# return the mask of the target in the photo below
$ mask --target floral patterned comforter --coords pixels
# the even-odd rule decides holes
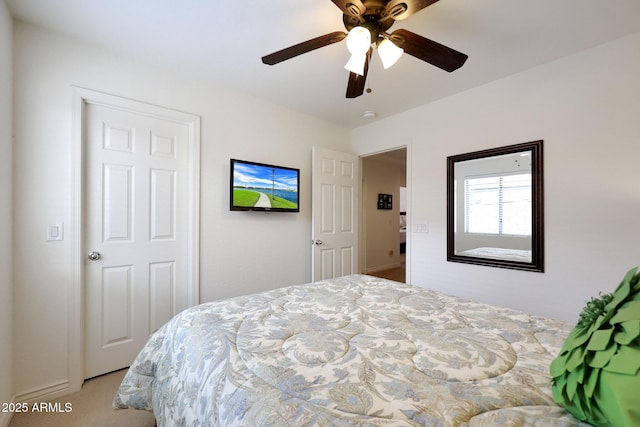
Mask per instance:
[[[363,275],[355,275],[203,304],[183,311],[152,336],[127,373],[114,400],[114,407],[153,410],[159,426],[470,426],[503,425],[573,426],[581,424],[552,402],[549,366],[572,327],[567,324],[489,305],[472,302],[409,285]]]

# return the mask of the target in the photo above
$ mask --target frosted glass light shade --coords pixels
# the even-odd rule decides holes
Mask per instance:
[[[371,43],[371,34],[368,29],[361,26],[351,28],[347,36],[347,47],[349,51],[352,55],[359,54],[365,54],[369,50]]]
[[[387,69],[396,63],[404,52],[403,49],[395,45],[394,43],[387,39],[384,39],[379,45],[377,49],[383,64],[383,68]]]
[[[366,59],[366,53],[362,54],[354,53],[351,57],[347,63],[344,68],[350,71],[359,75],[364,75],[364,70]]]

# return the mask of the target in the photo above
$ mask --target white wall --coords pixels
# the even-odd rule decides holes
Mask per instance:
[[[12,214],[12,111],[12,21],[4,0],[0,0],[0,201],[0,245],[0,403],[11,402],[13,389],[12,348],[12,299],[12,230],[11,220]],[[4,425],[9,415],[0,412],[0,425]]]
[[[640,121],[638,117],[640,110],[640,33],[595,48],[356,129],[353,133],[353,147],[358,154],[383,150],[391,144],[409,144],[409,220],[413,223],[429,223],[429,232],[412,234],[409,263],[411,283],[465,297],[513,307],[537,314],[574,322],[585,302],[600,292],[611,292],[627,270],[640,264],[637,233],[640,228]],[[546,273],[535,273],[446,262],[446,156],[539,139],[544,139]]]
[[[67,306],[72,261],[70,242],[45,242],[45,227],[48,222],[63,222],[68,226],[71,220],[71,153],[73,129],[73,85],[180,110],[201,116],[201,300],[205,301],[310,281],[311,181],[311,146],[319,145],[338,150],[348,150],[351,137],[349,130],[209,84],[138,63],[72,39],[26,24],[14,22],[15,70],[15,245],[15,391],[18,396],[66,382],[68,341]],[[301,168],[301,213],[295,214],[230,212],[228,207],[229,191],[229,161],[230,157]]]

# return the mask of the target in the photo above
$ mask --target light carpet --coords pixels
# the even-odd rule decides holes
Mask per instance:
[[[61,412],[37,412],[31,411],[24,413],[16,413],[8,427],[88,427],[155,427],[155,419],[151,412],[130,409],[126,410],[113,410],[111,404],[118,387],[126,372],[125,369],[88,380],[84,384],[81,391],[50,401],[55,405],[47,405],[52,409]],[[60,403],[56,407],[55,403]]]

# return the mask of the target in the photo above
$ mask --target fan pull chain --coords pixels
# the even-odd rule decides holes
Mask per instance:
[[[368,94],[372,93],[373,89],[371,87],[371,81],[372,77],[371,74],[368,74],[367,85],[365,92]],[[371,59],[373,55],[373,51],[371,50],[370,49],[369,56],[369,63],[371,63]]]

